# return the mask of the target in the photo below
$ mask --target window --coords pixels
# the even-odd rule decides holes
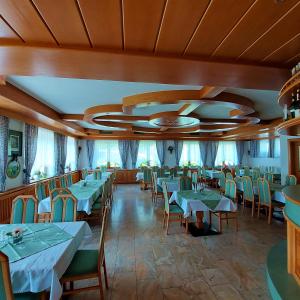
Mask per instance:
[[[262,157],[264,158],[269,156],[269,140],[267,139],[263,139],[265,140],[260,140],[259,143],[259,155],[257,156]]]
[[[69,170],[72,171],[76,170],[76,143],[75,138],[71,137],[67,137],[67,148],[66,165],[66,170],[69,171]]]
[[[237,165],[238,163],[237,153],[236,149],[236,145],[235,141],[225,141],[227,142],[220,141],[219,144],[216,159],[215,161],[215,165],[222,165],[224,161],[226,165]]]
[[[156,143],[155,141],[140,141],[139,146],[137,160],[137,167],[141,167],[139,166],[144,165],[150,164],[149,165],[153,166],[157,165],[158,167],[160,164],[159,159],[157,154]]]
[[[33,165],[31,173],[31,177],[36,180],[38,179],[51,177],[55,175],[54,150],[54,134],[53,132],[43,128],[38,128],[37,150],[36,157]]]
[[[275,158],[280,157],[280,139],[278,138],[275,139],[274,148],[274,156]]]
[[[197,141],[184,141],[183,144],[182,152],[180,160],[180,165],[186,165],[190,164],[191,165],[202,165],[202,163],[200,155],[200,151],[199,142]]]
[[[93,165],[94,167],[107,166],[108,161],[109,162],[111,167],[120,167],[121,165],[121,160],[118,145],[118,141],[116,140],[96,140],[95,143],[94,156],[93,161]]]

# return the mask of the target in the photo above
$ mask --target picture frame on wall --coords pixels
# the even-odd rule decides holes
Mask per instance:
[[[19,157],[23,156],[22,155],[23,136],[23,134],[21,131],[9,130],[9,134],[8,149],[8,156],[12,156],[15,155]]]

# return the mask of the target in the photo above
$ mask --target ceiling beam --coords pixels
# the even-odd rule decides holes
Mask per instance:
[[[189,58],[170,56],[164,56],[135,53],[114,52],[102,51],[94,49],[78,49],[58,47],[42,47],[11,45],[2,45],[0,48],[0,73],[4,75],[20,75],[33,76],[38,75],[64,77],[70,78],[93,79],[126,81],[135,82],[147,82],[171,84],[222,86],[226,87],[271,90],[280,90],[280,89],[289,76],[289,70],[280,68],[260,65],[250,65],[234,63],[201,60],[194,58]]]

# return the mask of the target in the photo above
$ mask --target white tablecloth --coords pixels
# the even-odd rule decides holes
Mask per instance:
[[[219,178],[220,171],[214,170],[206,170],[206,175],[212,179],[217,178]]]
[[[103,172],[101,178],[101,180],[105,180],[110,177],[112,173],[110,172]],[[94,174],[92,173],[90,174],[86,177],[86,180],[94,180]]]
[[[138,181],[142,181],[144,178],[143,172],[137,172],[136,176],[136,180]]]
[[[176,190],[172,195],[169,200],[170,203],[174,201],[178,203],[183,210],[184,212],[184,217],[186,218],[190,216],[192,212],[201,211],[209,211],[210,209],[200,200],[189,199],[187,198],[181,197],[182,201],[181,206],[178,200],[178,193]],[[236,206],[231,199],[222,196],[220,201],[217,206],[214,210],[217,211],[234,211],[236,210]]]
[[[62,288],[59,280],[66,270],[71,262],[78,248],[83,240],[91,238],[92,233],[90,228],[86,222],[70,222],[66,223],[53,223],[73,236],[73,238],[48,249],[10,264],[10,271],[13,290],[14,293],[34,292],[35,293],[50,289],[50,300],[59,300],[62,294]]]
[[[166,183],[167,191],[171,193],[172,192],[181,190],[180,189],[180,177],[175,177],[174,179],[166,178],[157,178],[157,185],[161,187],[162,187],[162,183],[165,181]]]

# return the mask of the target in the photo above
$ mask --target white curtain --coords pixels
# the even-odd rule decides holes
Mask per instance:
[[[55,175],[54,149],[54,132],[51,131],[43,128],[39,128],[38,131],[37,147],[37,151],[34,163],[31,172],[31,176],[38,174],[47,177],[51,177]]]
[[[160,164],[159,158],[158,158],[156,146],[156,142],[151,140],[152,141],[140,141],[139,146],[137,160],[136,166],[138,167],[142,164],[146,164],[145,165],[149,164],[152,166],[156,165],[159,166]]]
[[[75,138],[71,137],[67,137],[67,150],[66,163],[66,167],[70,167],[71,171],[77,170],[76,169],[76,163],[77,165],[76,156],[76,143]]]
[[[222,165],[224,161],[226,165],[237,165],[238,163],[238,158],[236,149],[236,145],[235,141],[220,141],[219,144],[216,158],[215,163],[216,166],[221,165]]]
[[[202,166],[202,162],[201,160],[200,153],[199,142],[197,141],[184,141],[183,144],[182,152],[180,160],[180,165],[186,165],[190,162],[193,165],[198,165]]]
[[[260,140],[258,141],[259,145],[259,150],[258,157],[264,158],[269,157],[270,146],[269,141],[268,139],[263,139],[265,140]]]
[[[121,159],[119,151],[118,142],[117,140],[96,140],[95,143],[94,156],[93,163],[93,167],[107,166],[108,161],[109,162],[111,167],[121,167]]]

